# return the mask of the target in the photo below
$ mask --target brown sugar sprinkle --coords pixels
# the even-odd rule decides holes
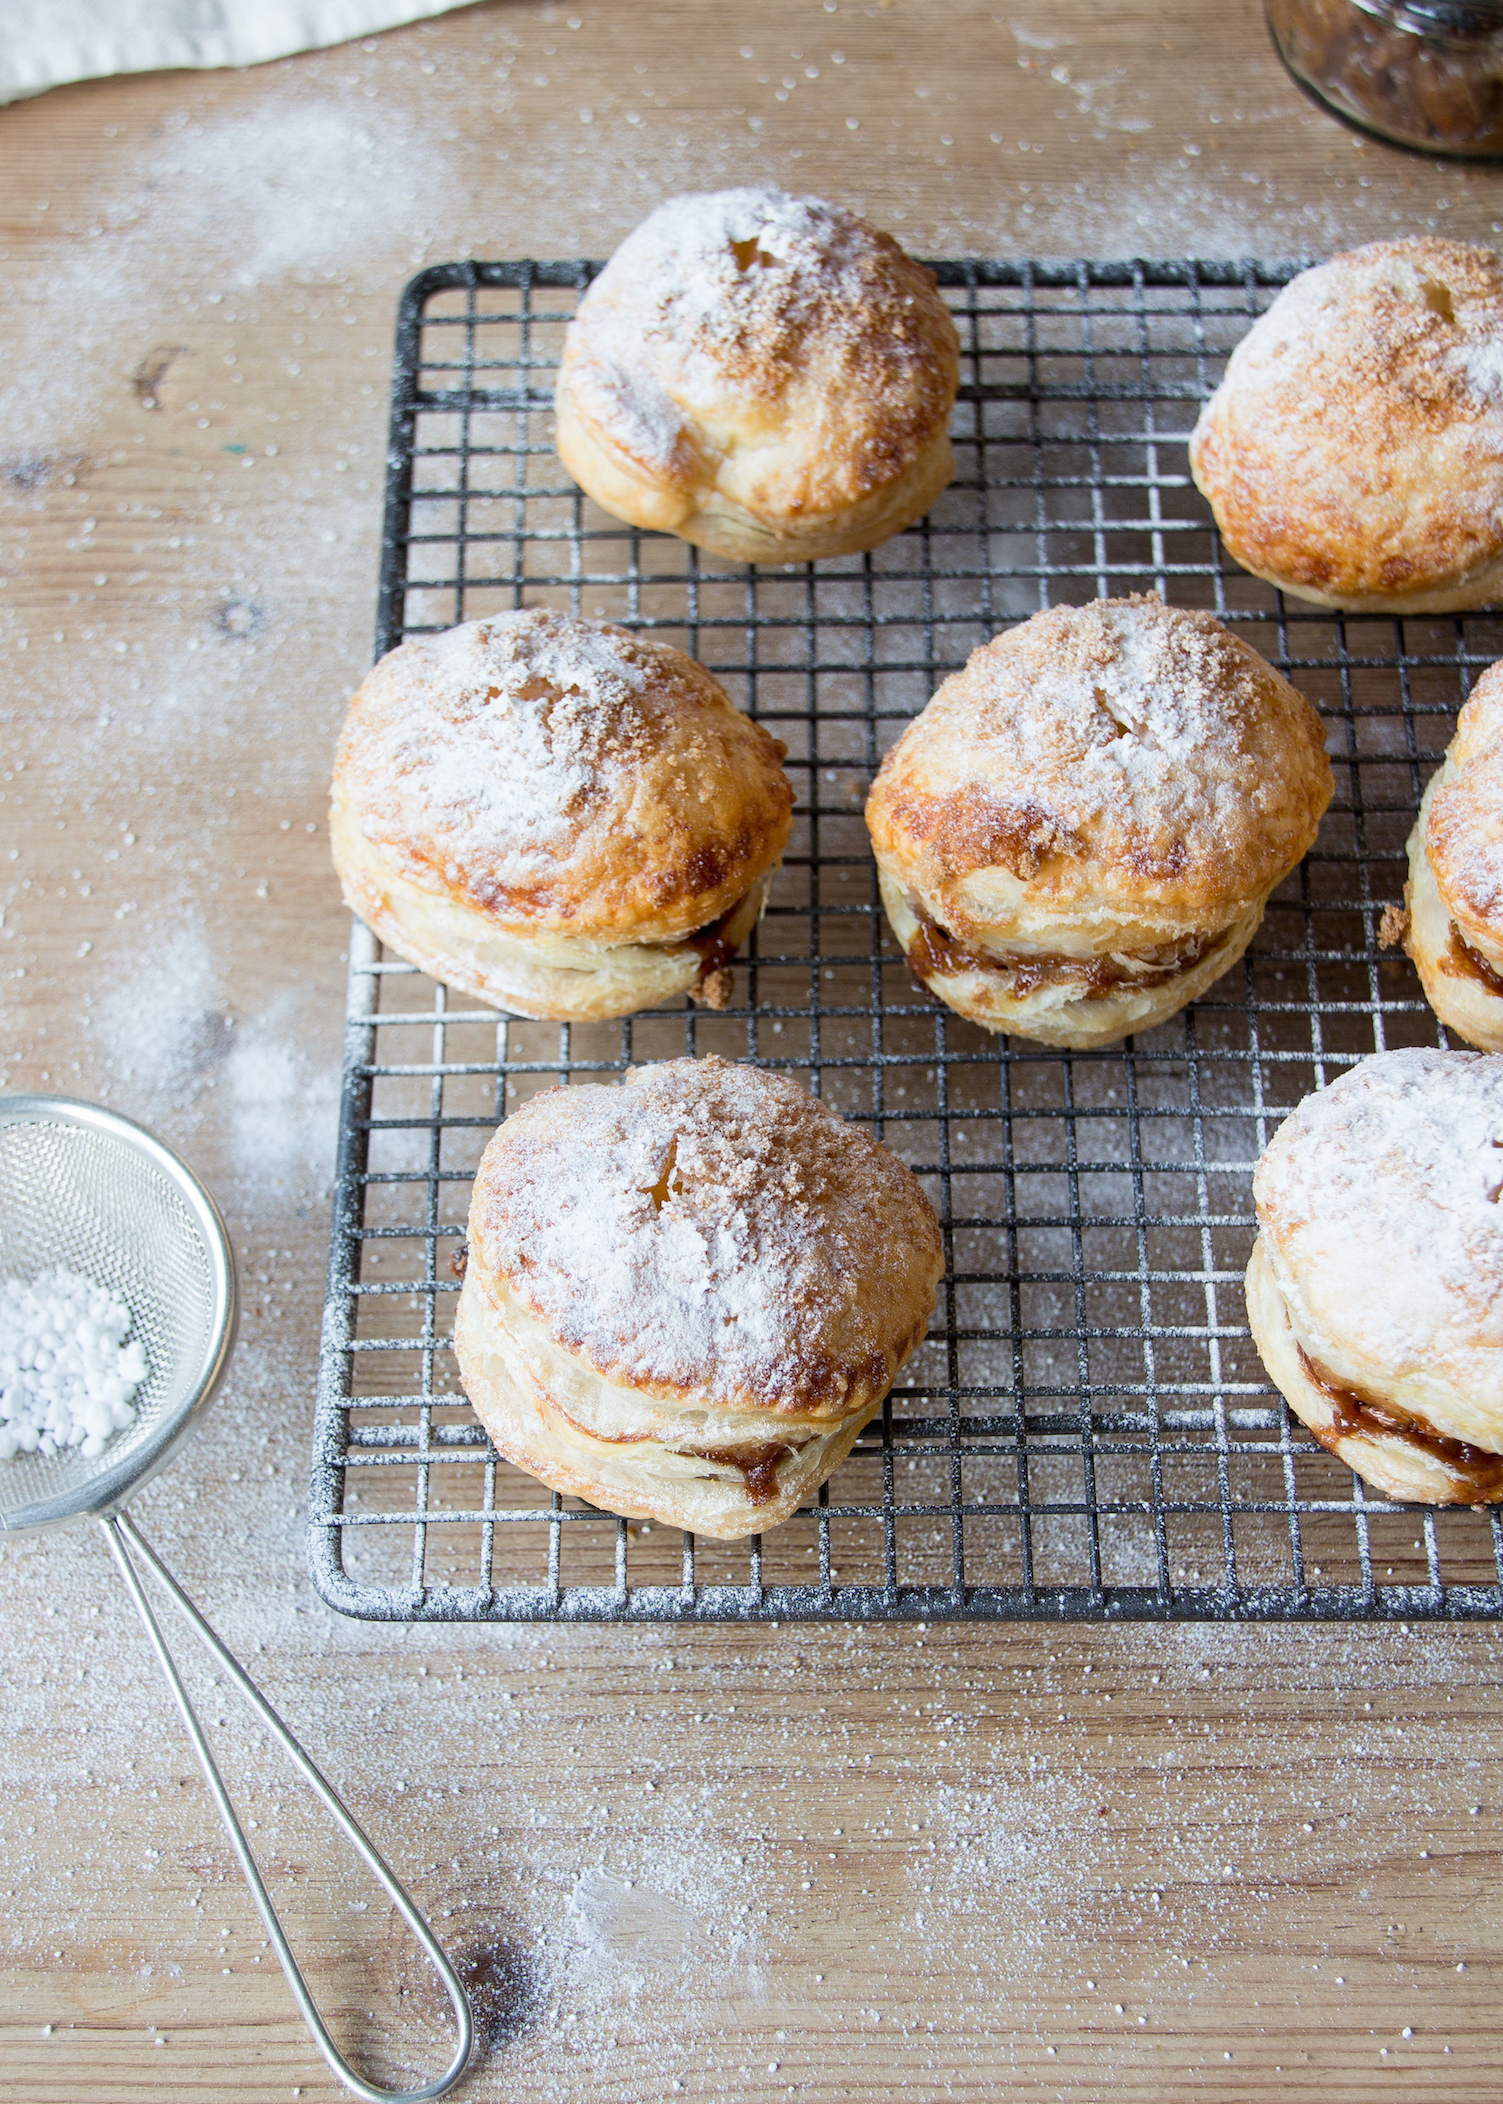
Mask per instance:
[[[1457,417],[1492,420],[1488,443],[1495,443],[1503,400],[1503,268],[1492,250],[1426,237],[1373,244],[1334,257],[1291,281],[1235,353],[1238,383],[1280,396],[1299,394],[1299,408],[1312,417],[1360,402],[1375,390],[1398,391],[1415,417],[1449,422]],[[1320,347],[1314,359],[1287,357],[1312,345]],[[1311,388],[1327,390],[1325,401],[1311,396]]]

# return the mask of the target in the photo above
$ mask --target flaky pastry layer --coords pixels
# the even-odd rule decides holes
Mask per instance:
[[[806,561],[870,548],[922,515],[954,474],[948,424],[958,382],[958,337],[932,274],[890,239],[836,205],[769,189],[742,188],[669,199],[629,236],[589,288],[566,334],[556,391],[556,446],[567,469],[605,510],[639,525],[678,534],[732,561]]]
[[[1329,610],[1390,615],[1442,614],[1495,606],[1503,596],[1503,556],[1493,558],[1471,570],[1463,570],[1438,583],[1413,590],[1390,593],[1365,593],[1353,587],[1330,594],[1238,553],[1224,530],[1222,535],[1240,567],[1299,601]],[[1211,493],[1196,474],[1197,487],[1209,498]]]
[[[790,1518],[839,1465],[880,1405],[880,1396],[834,1425],[773,1424],[706,1406],[701,1416],[679,1407],[676,1424],[665,1428],[651,1401],[605,1383],[558,1345],[541,1354],[538,1328],[523,1347],[478,1276],[467,1277],[456,1313],[454,1342],[465,1390],[500,1453],[549,1487],[625,1517],[650,1518],[727,1541],[770,1529]],[[581,1390],[589,1383],[610,1393],[596,1396],[598,1417],[618,1427],[608,1438],[582,1424]],[[654,1429],[670,1431],[677,1439],[653,1436]]]
[[[1427,850],[1427,819],[1436,793],[1448,771],[1443,767],[1428,787],[1408,843],[1409,880],[1404,890],[1409,922],[1403,943],[1419,974],[1427,998],[1440,1020],[1470,1043],[1487,1052],[1503,1052],[1503,978],[1496,989],[1488,981],[1488,960],[1469,953],[1441,896]]]
[[[444,984],[463,989],[496,1008],[545,1020],[598,1020],[630,1015],[690,995],[708,996],[710,1005],[724,1005],[719,980],[725,961],[749,937],[765,905],[770,874],[758,879],[731,914],[720,923],[710,957],[689,942],[605,944],[556,935],[518,936],[498,926],[483,908],[458,893],[435,891],[402,872],[388,854],[358,831],[346,806],[336,792],[330,819],[331,845],[346,901],[388,948]]]
[[[670,532],[728,561],[767,564],[822,560],[875,548],[925,515],[954,476],[953,450],[948,430],[938,432],[893,481],[832,511],[769,517],[741,500],[730,485],[734,452],[720,456],[714,477],[686,491],[663,487],[648,475],[578,408],[561,373],[556,392],[555,446],[564,467],[595,502],[614,517],[648,529]]]
[[[1321,1365],[1312,1347],[1294,1330],[1289,1305],[1276,1279],[1264,1236],[1256,1240],[1246,1273],[1246,1297],[1251,1333],[1268,1372],[1294,1412],[1324,1446],[1386,1497],[1401,1501],[1434,1504],[1469,1504],[1493,1501],[1503,1494],[1503,1456],[1494,1467],[1481,1449],[1466,1457],[1448,1454],[1445,1445],[1381,1425],[1369,1415],[1342,1406],[1337,1396],[1311,1376],[1310,1363]]]
[[[1490,665],[1480,676],[1462,708],[1440,772],[1426,800],[1425,851],[1442,902],[1460,934],[1494,971],[1503,974],[1503,665]]]

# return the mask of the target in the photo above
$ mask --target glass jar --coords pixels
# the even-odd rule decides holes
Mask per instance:
[[[1503,0],[1267,0],[1266,13],[1277,49],[1296,80],[1340,116],[1391,141],[1435,154],[1473,158],[1503,158]]]

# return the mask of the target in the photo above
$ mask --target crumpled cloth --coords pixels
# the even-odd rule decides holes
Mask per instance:
[[[300,51],[324,47],[445,13],[474,0],[0,0],[0,103],[11,102],[67,82],[170,68],[212,68],[256,64]]]

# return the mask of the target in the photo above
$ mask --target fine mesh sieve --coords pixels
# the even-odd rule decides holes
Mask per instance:
[[[211,1402],[227,1368],[236,1330],[237,1304],[233,1260],[222,1220],[209,1194],[176,1155],[132,1121],[98,1106],[56,1096],[0,1097],[0,1275],[28,1279],[62,1265],[124,1299],[148,1369],[135,1397],[136,1419],[90,1460],[76,1448],[0,1460],[0,1530],[39,1529],[87,1515],[98,1519],[167,1677],[205,1776],[306,2023],[334,2074],[368,2104],[423,2104],[448,2092],[463,2071],[473,2038],[470,2011],[462,1986],[406,1892],[318,1770],[120,1508],[136,1487],[165,1464]],[[157,1580],[290,1757],[395,1903],[438,1972],[453,2004],[459,2036],[455,2056],[443,2075],[417,2090],[391,2091],[369,2085],[345,2063],[313,2005],[142,1584],[142,1566]]]
[[[110,1510],[167,1460],[210,1401],[227,1365],[235,1328],[235,1292],[230,1252],[213,1202],[170,1152],[130,1121],[91,1105],[44,1096],[0,1099],[0,1270],[25,1279],[61,1264],[115,1291],[131,1309],[132,1331],[145,1351],[148,1374],[136,1397],[136,1421],[89,1461],[73,1449],[0,1463],[0,1527],[16,1531]]]

